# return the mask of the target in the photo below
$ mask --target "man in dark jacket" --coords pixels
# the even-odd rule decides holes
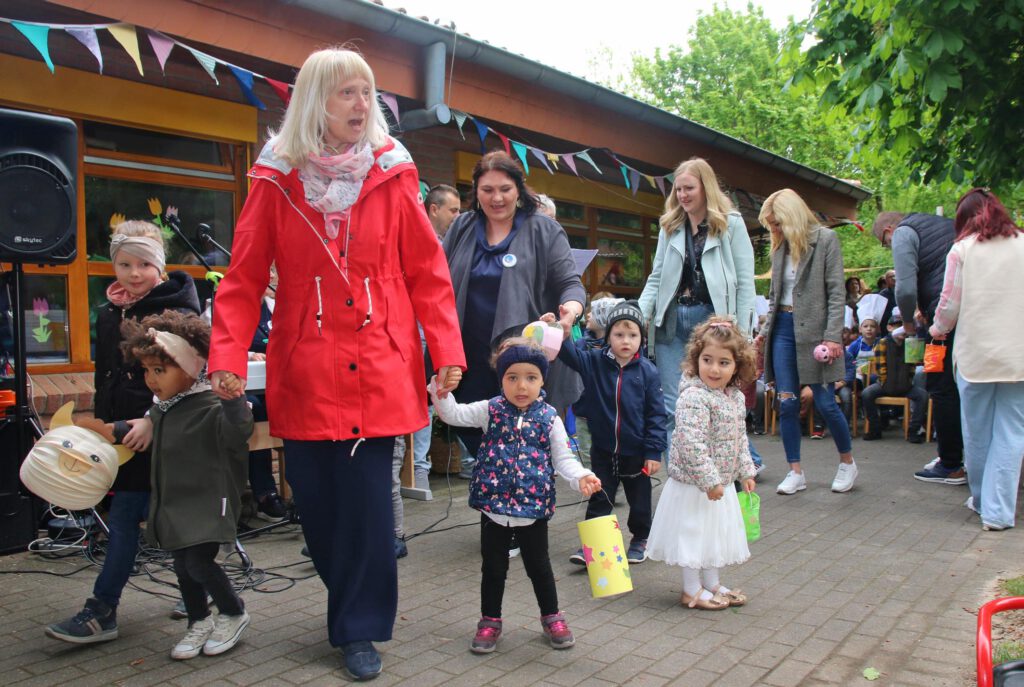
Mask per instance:
[[[904,316],[904,326],[907,336],[917,335],[931,343],[928,329],[932,322],[944,281],[946,257],[955,239],[954,223],[951,219],[920,213],[883,212],[876,218],[873,231],[882,244],[893,251],[896,282],[895,291],[897,304]],[[914,475],[916,479],[929,482],[956,485],[966,484],[966,476],[963,469],[963,442],[961,430],[960,399],[953,373],[952,354],[955,329],[946,337],[946,354],[942,372],[926,374],[926,388],[932,400],[938,444],[938,457]],[[912,313],[919,310],[924,322],[917,322]]]
[[[660,468],[661,455],[667,446],[667,416],[659,372],[652,362],[641,355],[644,328],[642,314],[635,300],[617,304],[609,316],[605,345],[600,348],[587,347],[585,341],[565,342],[558,355],[567,366],[580,373],[584,386],[583,394],[574,407],[576,413],[587,418],[592,440],[591,467],[601,481],[603,491],[590,497],[585,519],[610,515],[620,479],[630,508],[628,527],[633,537],[626,555],[630,564],[646,560],[646,544],[652,521],[652,490],[650,476]],[[573,563],[585,564],[581,550],[569,557]]]

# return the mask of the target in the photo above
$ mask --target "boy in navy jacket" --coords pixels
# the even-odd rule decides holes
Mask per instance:
[[[586,519],[610,514],[620,480],[630,508],[627,524],[632,536],[627,555],[630,564],[643,562],[647,558],[646,545],[652,521],[652,489],[650,476],[660,468],[661,455],[667,448],[667,416],[658,370],[652,362],[641,354],[644,330],[642,313],[635,301],[618,303],[609,315],[605,345],[598,349],[588,348],[581,342],[565,342],[558,358],[581,375],[584,386],[583,396],[574,405],[575,413],[587,418],[592,440],[591,468],[601,481],[604,490],[589,497]],[[585,565],[584,553],[580,549],[569,558],[574,563]]]

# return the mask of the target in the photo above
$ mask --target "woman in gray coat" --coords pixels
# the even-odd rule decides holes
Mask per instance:
[[[500,383],[489,361],[500,340],[521,334],[523,327],[549,312],[557,312],[562,322],[571,325],[582,312],[586,296],[564,231],[558,223],[537,211],[537,198],[526,186],[522,169],[508,154],[498,150],[484,155],[474,168],[471,210],[460,215],[452,224],[442,243],[448,260],[468,367],[454,398],[462,404],[494,397],[500,390]],[[545,383],[547,401],[561,413],[578,399],[583,387],[578,374],[554,361]],[[457,432],[471,455],[475,456],[482,433],[476,428],[458,428]]]
[[[844,353],[841,345],[845,302],[843,262],[839,240],[834,231],[819,225],[817,219],[797,193],[784,188],[767,197],[758,219],[771,233],[772,274],[767,321],[757,344],[769,343],[765,348],[766,383],[774,381],[779,401],[780,429],[790,471],[777,489],[780,494],[793,494],[806,488],[806,479],[800,463],[800,385],[812,388],[815,406],[824,417],[840,455],[840,464],[831,488],[835,493],[851,490],[857,475],[857,468],[851,453],[851,436],[846,420],[835,399],[835,383],[844,376]],[[823,363],[815,357],[815,349],[822,344],[829,352]]]

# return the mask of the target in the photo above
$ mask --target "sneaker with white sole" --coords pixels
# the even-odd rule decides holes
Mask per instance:
[[[974,502],[973,496],[969,496],[966,500],[963,505],[967,508],[980,515],[980,511],[975,507]]]
[[[805,490],[807,485],[805,474],[801,472],[798,473],[791,470],[787,474],[783,481],[777,486],[777,493],[781,494],[790,495],[794,494],[798,491]]]
[[[842,493],[847,492],[853,488],[858,472],[855,462],[848,463],[840,463],[835,477],[831,486],[831,491],[838,493]]]
[[[941,458],[937,457],[927,463],[923,466],[923,470],[929,470],[933,468],[941,463]]]
[[[248,613],[243,611],[242,615],[216,615],[213,631],[206,641],[202,649],[204,654],[213,656],[224,653],[234,647],[239,640],[242,633],[251,621]]]
[[[214,617],[211,615],[201,620],[194,622],[188,629],[185,635],[173,648],[170,655],[173,660],[186,660],[198,656],[203,650],[204,645],[214,631]]]

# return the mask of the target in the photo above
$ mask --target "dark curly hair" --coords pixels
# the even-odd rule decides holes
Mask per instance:
[[[732,353],[736,366],[736,370],[728,385],[741,387],[757,378],[754,347],[737,327],[732,317],[712,316],[694,330],[691,336],[682,368],[685,374],[695,377],[699,377],[699,359],[701,353],[708,344],[724,347]]]
[[[522,168],[510,155],[500,150],[495,150],[484,155],[476,164],[472,172],[473,186],[470,207],[473,211],[483,212],[478,199],[478,183],[481,176],[490,171],[496,171],[505,174],[513,181],[517,188],[522,210],[528,215],[532,215],[537,210],[538,204],[535,194],[525,183],[525,175]]]
[[[141,358],[156,357],[166,365],[179,366],[153,339],[148,333],[150,328],[180,336],[184,339],[205,359],[209,357],[210,341],[210,327],[205,320],[194,314],[186,314],[173,310],[166,310],[162,313],[148,316],[139,321],[127,318],[121,325],[122,342],[121,349],[126,362],[133,363],[141,362]]]

